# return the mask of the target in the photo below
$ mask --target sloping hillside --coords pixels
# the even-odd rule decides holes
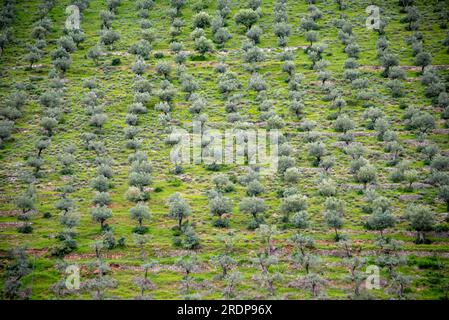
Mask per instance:
[[[3,0],[0,17],[0,275],[1,293],[5,299],[89,299],[93,298],[214,299],[447,299],[449,288],[449,94],[449,1],[221,0]],[[278,155],[262,163],[251,158],[256,134],[279,133],[278,142],[266,147]],[[241,162],[225,162],[212,158],[226,131],[236,137],[236,146],[227,151],[242,152]],[[191,162],[187,154],[175,153],[185,142],[195,144]],[[80,287],[74,280],[79,273]]]

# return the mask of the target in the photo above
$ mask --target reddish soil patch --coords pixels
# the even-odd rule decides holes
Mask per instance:
[[[379,70],[383,70],[383,67],[381,66],[363,65],[365,66],[360,66],[360,69],[371,70],[375,70],[373,71]],[[422,68],[418,66],[400,66],[403,70],[414,71],[421,71]],[[449,65],[432,65],[434,68],[442,70],[449,69]]]
[[[66,256],[65,255],[65,260],[75,260],[90,259],[95,258],[95,254],[94,253],[78,254],[74,253]],[[124,255],[120,253],[104,253],[103,255],[102,253],[102,258],[109,259],[117,259],[122,257]]]
[[[49,249],[48,248],[44,248],[42,249],[27,249],[27,252],[32,255],[40,257],[46,255],[49,251]]]
[[[3,222],[1,223],[0,224],[0,229],[14,228],[19,226],[23,225],[23,222]]]
[[[3,211],[0,211],[0,216],[3,217],[13,217],[18,215],[20,211],[18,210],[7,210]]]

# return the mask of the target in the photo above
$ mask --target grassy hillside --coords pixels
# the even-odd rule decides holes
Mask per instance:
[[[446,299],[449,288],[449,226],[448,221],[449,183],[449,100],[446,93],[449,76],[448,33],[449,1],[413,1],[413,9],[401,7],[400,1],[343,1],[343,9],[334,0],[300,1],[287,0],[239,1],[188,0],[176,13],[170,0],[135,1],[3,0],[2,12],[14,12],[12,20],[1,24],[1,34],[8,38],[0,57],[0,142],[0,281],[3,297],[41,299],[135,298],[144,295],[153,299],[216,298],[331,299],[371,298],[378,299]],[[168,138],[173,127],[191,130],[192,121],[199,119],[211,129],[278,129],[282,134],[279,173],[256,176],[257,167],[247,165],[173,164],[169,157],[174,145]],[[71,39],[81,34],[65,31],[66,7],[73,3],[89,5],[81,10],[81,24],[84,40],[74,47]],[[245,27],[236,23],[235,15],[254,3],[255,24],[262,31],[256,44],[247,37]],[[64,290],[65,266],[79,265],[82,285],[79,291]],[[241,205],[243,199],[252,196],[263,200],[266,210],[254,221]],[[365,8],[371,4],[379,6],[382,31],[367,29]],[[214,201],[230,202],[221,221],[228,221],[228,227],[217,226],[209,204]],[[366,269],[372,265],[380,267],[380,289],[365,289]],[[9,250],[26,247],[26,256],[18,259],[27,265],[17,278]],[[129,210],[136,206],[149,209],[150,216],[139,229]],[[192,209],[180,228],[169,212],[175,206]],[[91,218],[94,210],[113,213],[103,228]],[[222,47],[215,40],[219,27],[233,36]],[[384,228],[368,228],[367,221],[373,223],[373,214],[386,224]],[[274,31],[283,27],[291,27],[288,36],[280,41]],[[120,39],[108,45],[104,30],[117,33]],[[314,37],[304,22],[311,22],[317,37],[312,46],[306,37]],[[170,210],[169,198],[178,191],[186,202],[173,200]],[[225,278],[217,259],[230,267]],[[148,161],[136,161],[136,155],[146,154]],[[197,51],[202,41],[207,46],[204,54]],[[385,71],[386,61],[393,61],[391,71]],[[291,240],[294,235],[303,235],[302,242]],[[30,52],[37,55],[30,68]],[[205,30],[194,30],[194,22]],[[417,232],[426,238],[416,241]],[[142,280],[147,269],[148,280]],[[221,24],[217,16],[225,16]]]

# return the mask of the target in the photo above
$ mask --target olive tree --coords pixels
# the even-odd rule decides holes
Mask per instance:
[[[343,215],[341,212],[333,210],[326,210],[324,214],[324,218],[327,225],[335,231],[335,241],[339,241],[340,240],[340,236],[338,233],[338,229],[341,229],[343,225]]]
[[[95,222],[99,222],[100,224],[101,230],[104,230],[107,226],[104,224],[106,220],[112,217],[112,210],[105,206],[95,206],[91,211],[92,218]]]
[[[353,42],[351,43],[349,43],[345,48],[345,53],[349,56],[347,57],[353,58],[357,58],[359,57],[360,49],[357,43]]]
[[[349,130],[353,130],[355,126],[354,122],[352,121],[348,115],[344,114],[338,117],[333,124],[333,127],[335,131],[344,133],[345,135]]]
[[[109,29],[112,27],[112,23],[115,18],[115,14],[112,12],[108,10],[101,10],[99,14],[100,15],[101,23],[101,28],[105,29]]]
[[[267,90],[267,86],[266,82],[263,77],[259,74],[254,72],[250,79],[248,84],[248,88],[253,90],[257,92],[259,92]]]
[[[318,35],[317,31],[311,30],[310,30],[306,32],[305,37],[306,41],[309,42],[309,48],[311,48],[313,44],[313,43],[318,41]]]
[[[335,183],[332,179],[328,178],[326,178],[321,181],[318,186],[318,193],[322,196],[327,197],[331,197],[336,195],[337,193],[337,187]]]
[[[226,198],[221,195],[218,195],[209,200],[209,206],[211,214],[218,217],[218,219],[214,222],[214,226],[219,227],[227,227],[229,224],[229,220],[227,217],[223,218],[224,215],[230,215],[232,212],[232,205],[229,199]]]
[[[292,79],[292,78],[295,73],[295,69],[296,67],[294,62],[290,60],[286,60],[283,65],[282,67],[282,71],[287,73],[288,74],[288,78],[287,80],[289,83]]]
[[[449,30],[448,32],[447,30],[446,35],[443,41],[442,42],[443,45],[447,47],[447,51],[449,54]]]
[[[386,53],[381,56],[381,60],[384,67],[383,76],[386,77],[388,76],[390,68],[399,65],[399,61],[396,55],[390,53]]]
[[[139,233],[143,233],[148,229],[142,225],[144,220],[149,220],[151,216],[150,213],[149,209],[147,205],[141,202],[138,202],[134,207],[130,209],[130,215],[131,219],[136,220],[138,223],[138,227],[134,229],[134,232]]]
[[[284,22],[279,22],[275,24],[274,29],[274,33],[278,38],[278,43],[281,47],[285,47],[287,44],[287,39],[288,37],[291,33],[291,27],[288,23]]]
[[[423,153],[424,157],[424,163],[428,165],[430,164],[434,157],[438,155],[440,151],[440,150],[437,144],[432,143],[425,146],[421,149],[421,153]]]
[[[101,175],[94,177],[91,182],[91,187],[96,190],[100,192],[105,192],[109,190],[111,186],[111,185],[108,178],[102,175]]]
[[[122,0],[107,0],[107,7],[110,12],[114,12],[115,13],[120,5]]]
[[[406,128],[411,129],[413,129],[417,131],[418,139],[420,139],[424,138],[426,134],[430,131],[435,128],[436,124],[435,125],[435,120],[432,114],[429,113],[424,111],[420,111],[413,114],[409,120],[406,118],[405,119]]]
[[[288,222],[290,218],[290,215],[299,212],[305,211],[307,208],[307,199],[304,195],[295,194],[287,197],[283,198],[281,202],[280,209],[281,213],[285,216],[283,218],[284,222]]]
[[[419,180],[419,173],[417,170],[411,169],[410,170],[406,170],[404,173],[404,181],[408,183],[408,190],[412,190],[413,188],[413,183]]]
[[[406,16],[401,19],[401,23],[407,23],[407,30],[417,30],[419,26],[419,20],[421,16],[417,8],[412,6],[408,6],[406,7],[405,8]]]
[[[260,225],[256,230],[257,234],[261,239],[262,244],[264,247],[265,254],[268,256],[271,255],[274,250],[272,241],[274,236],[280,233],[277,229],[276,225],[272,225],[260,224]]]
[[[322,278],[319,274],[315,273],[310,273],[306,275],[301,279],[300,280],[300,286],[309,290],[311,294],[314,299],[318,298],[323,295],[323,288],[327,282],[326,280]]]
[[[211,19],[210,15],[206,12],[205,11],[201,11],[193,16],[193,28],[199,28],[204,29],[210,26],[211,24]]]
[[[42,26],[36,26],[32,29],[31,33],[31,37],[34,39],[39,40],[45,39],[49,31],[45,28]]]
[[[391,228],[395,226],[396,222],[396,220],[392,214],[390,210],[384,210],[386,211],[379,209],[373,211],[366,221],[365,225],[368,230],[373,230],[378,231],[380,232],[380,236],[383,237],[383,233],[385,229]]]
[[[308,32],[306,31],[314,30],[318,29],[318,24],[313,20],[308,17],[301,19],[300,28],[305,31]]]
[[[100,40],[105,46],[109,46],[112,51],[114,43],[120,40],[120,36],[116,31],[109,29],[103,29],[101,33],[101,37]]]
[[[145,72],[148,67],[148,66],[143,59],[139,57],[135,62],[132,67],[132,71],[137,75],[140,76]]]
[[[18,217],[19,220],[28,221],[30,218],[29,213],[34,210],[36,209],[35,203],[36,201],[36,191],[34,186],[33,185],[29,185],[26,191],[19,195],[15,200],[15,204],[17,208],[21,211]],[[28,225],[27,228],[28,229],[28,233],[32,231],[32,229],[31,225]]]
[[[26,49],[28,49],[28,53],[25,57],[25,60],[29,62],[29,69],[32,69],[34,64],[40,60],[42,58],[43,54],[42,50],[41,50],[35,46],[30,46]]]
[[[9,262],[5,265],[5,277],[3,289],[3,294],[5,299],[14,300],[18,299],[23,300],[27,299],[31,294],[31,288],[25,287],[21,279],[33,272],[32,264],[24,247],[18,247],[11,250],[8,255]]]
[[[257,180],[252,180],[254,181],[249,182],[247,186],[247,190],[246,192],[248,196],[258,196],[266,191],[265,190],[265,189],[261,183]]]
[[[236,23],[245,26],[245,27],[248,31],[251,27],[253,25],[258,21],[259,17],[258,13],[252,9],[240,9],[234,17]]]
[[[57,41],[57,45],[65,50],[66,52],[71,53],[75,52],[76,50],[76,45],[72,37],[68,36],[61,36]]]
[[[259,214],[263,214],[266,210],[266,206],[263,199],[255,197],[246,197],[241,201],[239,205],[239,209],[240,211],[251,215],[253,219],[249,226],[248,227],[249,229],[254,230],[258,227],[263,220],[263,219],[258,216]]]
[[[285,173],[286,170],[295,166],[295,160],[293,157],[289,156],[280,156],[278,160],[278,173],[282,174]]]
[[[425,67],[431,64],[432,60],[432,56],[427,52],[421,52],[416,55],[416,64],[417,66],[421,66],[421,71],[424,72]]]
[[[373,183],[376,181],[376,168],[369,164],[365,164],[367,165],[362,166],[357,172],[355,176],[356,181],[362,183],[364,187],[365,191],[368,185],[368,184]]]
[[[273,273],[269,267],[278,263],[277,257],[272,255],[268,255],[265,253],[259,253],[256,257],[252,259],[253,263],[260,268],[260,274],[256,274],[254,278],[257,282],[259,282],[262,286],[267,288],[270,295],[273,296],[275,293],[275,289],[274,285],[276,281],[281,281],[281,273]]]
[[[228,192],[234,190],[234,186],[232,182],[230,180],[227,175],[223,174],[218,174],[213,176],[212,181],[215,187],[215,190],[219,192]]]
[[[316,166],[318,166],[320,162],[322,157],[327,153],[324,143],[323,143],[319,141],[317,142],[313,142],[308,144],[308,153],[310,157],[314,157],[315,159],[313,163]]]
[[[134,54],[146,60],[149,59],[151,49],[151,45],[150,42],[144,39],[141,39],[136,43],[131,46],[128,51],[132,54]]]
[[[241,84],[237,78],[236,74],[232,72],[227,71],[219,76],[218,81],[218,88],[220,92],[227,96],[232,92],[237,90],[241,88]]]
[[[176,10],[176,15],[179,15],[180,11],[185,5],[187,1],[188,0],[171,0],[170,3],[172,7]]]
[[[336,98],[332,101],[331,108],[333,109],[337,109],[339,114],[340,112],[341,114],[342,109],[347,105],[346,100],[340,97],[334,97]]]
[[[375,129],[376,120],[380,118],[384,117],[384,112],[380,109],[376,107],[370,107],[363,113],[363,117],[364,119],[369,121],[367,125],[367,129],[371,130]]]
[[[202,36],[194,40],[196,41],[195,42],[194,45],[196,51],[197,51],[203,58],[205,54],[213,51],[213,44],[211,40],[203,36]]]
[[[181,257],[177,260],[176,265],[181,268],[184,274],[183,276],[182,285],[183,289],[185,293],[189,293],[191,288],[192,282],[192,272],[194,271],[198,264],[198,260],[196,255],[188,255]]]
[[[139,188],[140,192],[144,192],[144,188],[152,183],[151,170],[151,169],[148,162],[144,162],[140,163],[136,161],[131,164],[134,166],[132,166],[128,177],[128,181],[129,185],[135,187]]]
[[[299,181],[300,177],[300,172],[298,168],[294,167],[291,167],[285,170],[283,177],[285,182],[292,184],[296,183]]]
[[[169,216],[173,219],[177,220],[178,222],[178,227],[181,228],[183,219],[184,219],[188,218],[191,214],[192,212],[190,206],[186,200],[184,199],[180,193],[177,192],[170,196],[170,197],[167,202],[169,207]]]
[[[37,152],[37,157],[40,157],[42,153],[43,150],[47,149],[50,145],[51,141],[52,140],[45,136],[43,136],[38,139],[35,144],[35,148],[37,149],[38,153]],[[1,138],[1,133],[0,136]]]
[[[172,71],[172,67],[170,63],[166,62],[161,62],[157,64],[155,68],[156,73],[163,76],[165,80],[166,79],[167,79]]]
[[[228,275],[228,274],[232,267],[234,267],[237,263],[232,257],[226,254],[219,254],[219,255],[212,257],[211,260],[212,263],[220,268],[221,268],[222,272],[220,276],[219,277],[220,279],[224,279],[229,276]]]
[[[68,36],[72,39],[76,46],[76,48],[79,48],[80,44],[84,42],[86,40],[86,36],[83,30],[79,29],[77,30],[75,30],[68,32]]]
[[[72,61],[71,59],[66,57],[61,57],[63,58],[58,58],[52,61],[54,67],[58,70],[64,75],[70,68],[72,63]]]
[[[14,124],[14,122],[6,120],[0,120],[0,141],[2,142],[7,140],[10,139]],[[1,142],[0,145],[1,147]]]
[[[106,122],[108,117],[107,116],[105,113],[100,113],[96,114],[93,114],[90,119],[89,122],[90,125],[96,128],[101,131],[101,130]]]
[[[225,278],[226,286],[223,293],[225,298],[228,299],[236,297],[235,290],[236,285],[243,281],[243,277],[241,273],[237,271],[233,271],[228,274],[229,275]]]
[[[312,268],[316,267],[319,262],[319,258],[311,252],[315,247],[315,242],[313,238],[309,236],[302,235],[296,232],[290,239],[293,244],[295,248],[292,255],[292,259],[295,264],[303,268],[306,274],[309,274]]]
[[[214,38],[214,42],[218,44],[220,47],[220,48],[224,49],[225,45],[225,43],[231,39],[232,37],[232,36],[228,29],[224,27],[221,27],[215,32],[213,38]]]
[[[260,38],[262,35],[263,34],[263,30],[258,26],[257,25],[253,25],[246,33],[247,38],[251,40],[254,44],[259,44],[260,42]]]
[[[64,175],[69,175],[73,173],[73,170],[72,165],[76,162],[76,158],[75,157],[72,153],[68,152],[63,152],[65,153],[60,154],[57,158],[61,165],[61,168],[60,173]]]
[[[96,242],[93,246],[96,252],[96,260],[89,265],[90,272],[93,272],[94,270],[98,270],[96,277],[88,279],[81,284],[82,291],[87,291],[91,293],[93,299],[102,300],[106,298],[106,290],[118,287],[117,286],[117,281],[110,277],[108,274],[110,272],[110,268],[108,264],[104,263],[101,257],[100,253],[103,246],[102,242]]]
[[[143,271],[144,269],[144,273],[143,277],[138,277],[134,278],[134,283],[139,287],[140,291],[140,296],[136,298],[141,299],[147,299],[152,297],[150,296],[145,295],[145,291],[154,289],[156,287],[155,286],[148,276],[149,271],[155,264],[155,262],[149,262],[151,263],[146,263],[142,265]]]
[[[392,141],[397,139],[395,137],[391,139],[385,139],[387,138],[391,138],[393,134],[396,134],[394,132],[389,129],[391,129],[391,125],[389,121],[384,117],[379,117],[381,118],[376,119],[374,124],[374,128],[377,132],[377,140],[382,141]]]
[[[49,117],[43,117],[40,123],[43,128],[47,134],[47,135],[51,137],[53,134],[53,132],[54,126],[55,128],[58,123],[58,122],[55,118]]]
[[[93,200],[93,203],[98,206],[106,206],[110,204],[111,204],[112,200],[108,192],[97,192]]]
[[[438,155],[434,157],[431,163],[431,168],[436,171],[448,171],[449,169],[449,157],[447,156]]]
[[[188,74],[184,74],[180,76],[181,86],[182,91],[186,93],[186,99],[189,99],[192,103],[192,107],[188,109],[192,114],[192,109],[193,110],[198,111],[200,112],[193,112],[198,114],[201,113],[202,109],[205,107],[206,103],[205,99],[198,95],[195,95],[192,99],[192,94],[196,91],[198,90],[199,86],[195,79],[192,75]]]
[[[449,210],[449,186],[447,185],[442,185],[444,186],[440,186],[438,196],[438,198],[445,202],[445,203],[447,207],[448,212]]]
[[[1,30],[0,33],[0,54],[2,53],[7,45],[12,42],[13,38],[12,37],[12,33],[10,29],[8,28],[4,29],[6,30]]]

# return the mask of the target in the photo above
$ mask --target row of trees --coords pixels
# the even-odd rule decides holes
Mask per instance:
[[[44,115],[41,119],[41,124],[45,134],[38,138],[35,144],[36,154],[28,157],[27,163],[33,170],[32,174],[35,180],[41,176],[40,170],[44,163],[42,152],[50,146],[53,129],[57,122],[56,118],[60,118],[63,109],[61,100],[60,99],[62,83],[50,73],[50,87],[52,88],[40,96],[40,102],[44,110]],[[53,29],[51,20],[48,15],[55,5],[55,1],[51,0],[43,0],[39,5],[39,18],[34,24],[31,34],[32,38],[36,41],[35,45],[28,45],[27,49],[28,53],[24,59],[30,63],[30,69],[32,69],[34,63],[38,62],[43,57],[46,44],[45,38]],[[19,232],[26,233],[32,232],[33,228],[29,222],[30,218],[30,212],[36,210],[35,204],[37,197],[36,189],[33,184],[30,184],[27,189],[15,202],[22,212],[19,216],[19,220],[24,220],[25,224],[21,225],[18,229]],[[25,259],[26,252],[19,249],[19,258]],[[63,205],[61,200],[60,206],[69,207],[69,204]],[[50,213],[43,216],[49,217]]]
[[[366,111],[365,118],[370,119],[372,125],[374,119],[374,128],[378,130],[378,139],[386,142],[384,150],[393,154],[390,164],[396,165],[390,177],[393,182],[405,181],[412,190],[412,184],[418,180],[418,171],[411,169],[409,161],[399,161],[403,151],[395,132],[391,130],[389,122],[380,110],[371,109]],[[395,247],[395,240],[383,237],[383,230],[395,226],[396,220],[392,214],[391,205],[388,200],[372,191],[368,191],[365,198],[369,205],[364,209],[371,214],[365,225],[369,230],[380,230],[380,243],[390,243]],[[388,49],[389,44],[385,37],[379,37],[377,44],[378,54],[385,67],[384,74],[390,78],[388,85],[392,91],[394,97],[402,97],[400,81],[405,79],[405,72],[400,69],[397,57],[390,53]],[[411,205],[406,208],[405,217],[409,222],[411,228],[417,232],[416,243],[427,243],[423,233],[432,229],[435,222],[434,214],[428,207],[421,205]],[[405,128],[411,130],[416,130],[419,141],[424,140],[426,133],[435,128],[435,121],[432,115],[413,107],[408,107],[405,112],[403,117]],[[431,56],[422,49],[422,34],[416,32],[406,41],[412,46],[413,54],[416,58],[416,64],[421,67],[425,74],[425,67],[431,63]],[[404,10],[407,14],[400,22],[408,22],[407,30],[417,30],[419,15],[417,8],[406,6]],[[428,163],[438,153],[438,146],[430,144],[424,151]],[[399,275],[392,273],[392,280],[398,284],[401,289],[409,280]],[[402,297],[402,289],[397,293]]]
[[[100,230],[103,236],[104,246],[111,250],[116,244],[112,228],[105,222],[112,217],[113,213],[110,207],[112,200],[108,191],[113,187],[111,180],[113,176],[113,159],[107,155],[106,145],[102,138],[103,128],[108,118],[101,101],[104,95],[99,88],[96,78],[92,78],[84,83],[85,88],[89,90],[85,95],[83,102],[86,108],[86,113],[90,118],[89,123],[93,128],[93,132],[85,134],[82,137],[85,142],[85,148],[93,151],[97,154],[94,163],[96,170],[96,176],[92,178],[90,185],[96,192],[92,204],[91,212],[92,220],[100,224]],[[100,43],[91,48],[88,53],[89,57],[96,61],[97,54],[101,56],[100,44],[112,47],[113,43],[119,39],[119,35],[112,29],[112,22],[116,15],[121,2],[120,0],[108,0],[106,4],[107,10],[100,11],[100,16],[102,20]],[[100,261],[99,254],[100,248],[96,248],[97,257]]]
[[[243,60],[246,70],[252,73],[248,83],[248,89],[256,92],[256,96],[255,101],[260,105],[264,100],[264,113],[261,117],[261,120],[266,122],[268,128],[272,128],[277,127],[279,123],[283,125],[282,119],[275,114],[271,100],[268,97],[268,86],[263,76],[258,72],[260,68],[258,64],[262,62],[266,59],[265,55],[258,46],[263,31],[256,23],[263,13],[260,7],[261,1],[252,2],[248,1],[248,9],[240,10],[235,17],[236,23],[245,25],[247,29],[246,35],[247,41],[243,43]],[[248,167],[245,175],[241,176],[238,180],[239,183],[246,187],[246,197],[241,200],[239,204],[239,211],[251,216],[251,220],[247,227],[250,230],[256,230],[264,221],[264,214],[267,208],[264,199],[261,197],[266,191],[261,181],[257,166],[253,165]],[[252,156],[245,129],[248,127],[242,122],[246,119],[239,115],[240,103],[241,96],[236,94],[225,101],[225,109],[231,112],[228,117],[228,121],[237,122],[237,144],[242,144],[244,148],[239,151],[246,158],[249,165],[255,162],[255,154]],[[235,81],[235,89],[240,89],[239,83]],[[251,21],[252,16],[255,18]]]
[[[113,29],[112,24],[118,12],[118,8],[121,4],[121,0],[107,0],[107,10],[102,10],[100,13],[100,17],[102,22],[100,36],[100,43],[107,47],[111,50],[114,48],[114,44],[120,39],[120,34]]]
[[[135,235],[135,242],[139,245],[143,246],[147,239],[144,235],[148,230],[143,221],[151,219],[151,215],[149,207],[147,203],[150,197],[147,187],[152,183],[152,179],[151,175],[152,169],[151,165],[145,152],[138,150],[141,148],[142,140],[137,138],[140,131],[139,126],[139,117],[147,112],[146,106],[150,99],[151,87],[143,75],[146,68],[145,60],[149,58],[151,50],[151,43],[154,39],[150,37],[148,41],[145,37],[145,33],[142,31],[142,39],[130,47],[129,52],[137,56],[137,60],[133,67],[136,77],[134,81],[134,101],[128,108],[128,113],[125,119],[127,126],[124,131],[126,142],[126,147],[135,151],[128,157],[129,167],[128,181],[129,187],[125,197],[135,205],[130,209],[130,215],[131,219],[136,220],[139,225],[133,229]],[[141,1],[137,3],[138,16],[150,24],[148,19],[149,11],[154,5],[153,1]],[[167,77],[170,70],[159,67],[159,73],[164,69]],[[146,24],[142,22],[141,27],[144,32]]]
[[[286,6],[288,2],[285,0],[277,0],[273,9],[275,18],[274,33],[277,37],[279,46],[284,47],[287,45],[288,39],[291,33],[291,26],[288,22],[288,18]]]
[[[304,137],[308,143],[308,151],[310,156],[314,157],[314,165],[319,166],[323,169],[320,192],[326,196],[324,218],[327,225],[335,230],[336,240],[341,240],[337,230],[343,226],[344,205],[342,201],[334,197],[337,192],[336,187],[329,175],[334,159],[328,156],[323,142],[319,141],[311,132],[316,126],[316,122],[304,120],[299,127],[308,134]],[[310,44],[305,50],[309,59],[312,63],[312,69],[317,70],[317,77],[325,91],[333,93],[333,108],[337,108],[340,112],[345,103],[344,99],[340,97],[341,93],[333,89],[331,85],[327,85],[326,81],[331,80],[331,74],[325,69],[329,66],[329,62],[323,59],[322,55],[325,49],[324,45],[314,44],[318,39],[318,32],[319,26],[317,22],[322,18],[323,13],[309,2],[308,15],[301,22],[301,28],[304,32],[305,38]],[[321,289],[325,282],[318,274],[309,271],[318,264],[318,258],[312,254],[305,252],[307,248],[311,249],[314,247],[313,238],[297,234],[291,238],[296,248],[291,258],[296,264],[304,267],[306,275],[292,282],[291,285],[309,288],[313,297],[317,298],[322,294]],[[307,197],[298,193],[295,187],[290,187],[283,190],[280,210],[283,215],[284,221],[291,221],[297,229],[306,229],[311,226],[307,212]],[[284,61],[283,71],[288,73],[289,89],[292,102],[291,109],[298,118],[302,118],[304,106],[303,99],[305,93],[301,87],[303,75],[294,73],[295,67],[291,56],[286,53],[281,57]],[[291,167],[284,172],[284,180],[290,181],[294,186],[300,176],[298,169]],[[333,124],[337,131],[349,131],[339,118]],[[280,150],[282,154],[285,150],[281,144]],[[295,173],[291,179],[292,170]],[[293,163],[295,161],[287,161]]]
[[[407,38],[407,43],[412,46],[412,52],[416,59],[416,65],[421,66],[422,77],[421,82],[425,87],[424,95],[431,99],[434,106],[442,108],[441,117],[445,119],[449,109],[449,100],[446,90],[446,86],[437,73],[436,69],[430,66],[432,59],[431,55],[423,49],[423,43],[424,41],[422,33],[416,31],[419,26],[420,14],[417,8],[411,6],[413,3],[403,9],[407,15],[402,18],[401,22],[408,22],[408,30],[415,30],[411,37]],[[425,163],[430,164],[431,170],[428,181],[439,188],[437,198],[449,205],[449,198],[447,173],[449,158],[441,155],[438,146],[433,143],[425,145],[419,145],[417,151],[423,154]],[[407,207],[406,217],[410,222],[412,228],[417,232],[416,243],[426,243],[429,241],[425,237],[425,232],[434,229],[435,223],[435,219],[434,214],[430,208],[421,205]],[[418,140],[423,142],[427,134],[436,127],[435,118],[429,113],[413,107],[409,107],[404,114],[403,118],[405,128],[409,130],[414,130],[417,134]],[[403,167],[407,168],[407,162],[396,171],[396,176],[406,180],[411,178],[407,173],[414,170],[404,171]],[[440,8],[441,27],[444,28],[447,23],[447,8]]]
[[[77,235],[76,228],[79,224],[80,220],[80,215],[77,210],[75,201],[70,196],[75,190],[72,179],[66,182],[66,184],[58,189],[60,193],[60,199],[55,204],[55,209],[60,210],[60,217],[59,221],[63,229],[56,237],[60,242],[58,245],[52,248],[52,254],[61,257],[75,250],[78,246],[76,240]],[[62,153],[57,157],[61,164],[61,169],[60,171],[61,175],[69,176],[74,173],[72,166],[76,161],[75,152],[77,148],[73,145],[69,145],[63,148]]]
[[[189,111],[192,115],[193,120],[201,126],[201,142],[208,140],[203,136],[205,130],[205,124],[208,118],[204,111],[206,104],[206,100],[195,92],[200,88],[198,84],[192,75],[188,73],[185,64],[186,57],[182,51],[183,47],[182,43],[171,41],[170,48],[175,55],[176,69],[176,73],[186,100],[191,104]],[[192,210],[189,204],[180,193],[176,192],[170,196],[167,202],[169,209],[169,217],[177,221],[177,225],[173,227],[173,245],[191,250],[199,248],[200,244],[200,239],[196,233],[194,228],[194,224],[187,219],[192,215]],[[157,73],[163,77],[158,95],[161,102],[156,105],[155,109],[161,113],[159,116],[159,123],[165,127],[168,135],[166,143],[170,144],[180,142],[181,137],[174,132],[174,127],[169,123],[171,120],[170,113],[173,109],[173,105],[172,101],[176,91],[173,86],[168,77],[171,71],[171,64],[163,62],[158,64],[156,68]],[[195,50],[202,55],[212,50],[212,41],[205,38],[204,29],[211,26],[210,16],[203,11],[199,6],[196,11],[198,11],[193,20],[193,31],[190,35],[195,42]],[[179,164],[182,154],[177,154],[172,157],[172,161],[175,163],[174,174],[182,174],[185,169]],[[176,8],[178,17],[182,15],[174,0],[171,8]],[[178,21],[175,18],[172,22],[173,29]],[[225,12],[226,8],[221,5],[220,6]],[[216,27],[217,20],[213,23]],[[188,283],[188,273],[186,280]]]
[[[36,190],[33,184],[35,180],[41,176],[41,169],[44,164],[42,152],[50,146],[51,138],[54,133],[54,128],[62,121],[63,114],[66,110],[63,103],[64,93],[64,84],[57,71],[59,64],[59,59],[70,59],[70,54],[77,49],[71,36],[67,35],[60,38],[57,42],[57,48],[52,52],[51,56],[54,68],[49,72],[49,88],[40,96],[39,101],[43,109],[40,124],[43,130],[43,135],[39,138],[35,144],[36,154],[28,157],[27,161],[27,165],[33,169],[32,176],[26,179],[30,184],[27,189],[16,201],[17,207],[23,211],[18,220],[23,220],[27,222],[18,228],[18,232],[30,233],[33,229],[29,222],[30,218],[30,213],[35,210]],[[40,4],[39,19],[35,24],[31,36],[36,39],[36,43],[35,48],[42,47],[36,50],[41,50],[45,48],[45,38],[52,30],[52,22],[47,16],[50,11],[55,5],[54,1],[49,1],[45,0]],[[58,159],[61,164],[61,174],[71,174],[71,165],[76,161],[73,155],[74,149],[68,146],[65,153],[61,154]],[[73,208],[73,203],[64,197],[56,204],[66,213]],[[66,219],[63,217],[60,222],[65,226],[70,225],[70,228],[75,227],[77,218],[71,219]],[[76,247],[69,238],[65,244],[72,248]],[[14,100],[17,102],[24,101],[23,97]],[[15,107],[19,112],[21,107],[16,103]],[[31,59],[31,65],[38,60]],[[43,55],[43,51],[39,53],[39,58]],[[29,54],[24,58],[29,59]],[[11,113],[13,110],[11,104]],[[65,71],[65,68],[60,69]]]
[[[61,257],[74,251],[78,246],[76,239],[77,235],[76,228],[80,222],[80,215],[77,210],[75,202],[70,196],[75,190],[73,179],[68,181],[65,185],[58,189],[60,193],[60,198],[55,204],[55,208],[60,211],[60,223],[64,229],[55,237],[61,242],[52,248],[52,254],[56,256]],[[61,71],[65,72],[66,68],[64,64],[70,65],[63,60],[70,58],[60,49],[64,49],[68,53],[74,52],[85,39],[84,32],[80,29],[64,30],[67,36],[59,39],[58,42],[59,47],[56,52],[53,52],[52,58],[55,66],[60,65]],[[63,148],[63,152],[58,157],[61,167],[60,173],[63,175],[72,175],[73,171],[72,167],[76,160],[75,153],[76,149],[74,145],[69,145]],[[77,5],[80,10],[81,17],[84,11],[89,5],[89,0],[76,0],[71,3]],[[85,97],[81,104],[87,108],[94,108],[96,99],[91,103],[89,97]],[[95,81],[90,81],[90,87],[95,88]],[[57,59],[61,59],[61,62],[56,62]],[[95,113],[92,110],[92,115]]]

